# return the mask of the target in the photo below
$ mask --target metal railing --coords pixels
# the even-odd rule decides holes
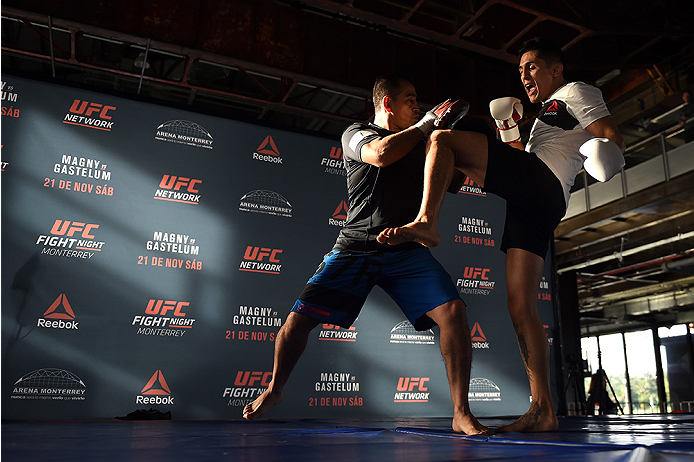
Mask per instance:
[[[613,201],[621,199],[651,186],[669,181],[673,178],[694,169],[694,143],[685,141],[676,146],[670,144],[672,138],[679,140],[679,135],[683,133],[685,129],[676,124],[627,147],[625,154],[626,165],[624,169],[608,182],[602,183],[592,179],[583,170],[578,176],[571,197],[565,219],[584,213]],[[694,118],[689,118],[687,124],[693,122]]]

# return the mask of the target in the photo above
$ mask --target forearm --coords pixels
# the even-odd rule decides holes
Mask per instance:
[[[423,138],[423,134],[421,130],[413,126],[404,130],[382,138],[377,139],[363,146],[361,152],[362,161],[381,167],[389,165],[399,160],[409,153]]]

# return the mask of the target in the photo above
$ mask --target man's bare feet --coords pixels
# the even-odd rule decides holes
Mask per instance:
[[[496,428],[496,433],[516,432],[527,433],[537,432],[554,431],[558,429],[558,421],[551,406],[546,411],[542,409],[538,403],[533,401],[529,410],[515,422],[509,425]]]
[[[436,247],[440,242],[440,238],[435,227],[428,223],[424,222],[413,222],[404,226],[395,228],[388,228],[382,231],[377,238],[378,242],[383,244],[396,245],[408,242],[417,242],[427,247]]]
[[[490,435],[493,433],[490,429],[478,422],[475,416],[471,414],[465,415],[455,415],[453,420],[452,427],[453,431],[464,433],[469,436],[480,435]]]
[[[269,388],[252,402],[244,407],[243,414],[244,419],[249,420],[253,420],[260,417],[273,406],[279,404],[282,399],[282,395],[280,393],[279,395],[271,393]]]

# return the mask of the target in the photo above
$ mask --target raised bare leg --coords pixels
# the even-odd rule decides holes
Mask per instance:
[[[549,347],[544,329],[537,310],[537,295],[544,264],[543,258],[521,249],[512,248],[507,251],[506,274],[509,310],[516,334],[520,351],[528,376],[532,397],[530,409],[514,423],[496,429],[498,433],[509,432],[531,432],[552,431],[558,429],[558,423],[552,404],[549,368]]]
[[[284,324],[279,330],[275,343],[273,374],[272,379],[266,391],[259,396],[252,402],[244,407],[243,417],[248,420],[258,419],[271,407],[280,403],[282,399],[283,389],[293,369],[306,346],[311,330],[318,325],[319,321],[295,312],[290,312]]]
[[[466,319],[464,303],[459,299],[440,306],[427,313],[440,327],[440,345],[442,356],[444,357],[454,410],[452,429],[457,432],[461,432],[468,435],[485,434],[491,434],[490,430],[478,422],[470,410],[468,401],[471,361],[471,348],[470,333]]]
[[[439,245],[440,239],[437,227],[439,215],[444,198],[456,168],[462,171],[478,184],[483,185],[487,162],[487,140],[485,136],[478,133],[449,130],[436,130],[432,134],[427,145],[427,154],[424,173],[424,187],[423,198],[419,212],[414,221],[401,227],[393,228],[388,228],[381,232],[377,238],[379,242],[394,245],[412,241],[417,242],[427,247],[433,247]]]

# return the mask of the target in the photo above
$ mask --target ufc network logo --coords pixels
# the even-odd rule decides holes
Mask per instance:
[[[491,269],[472,267],[465,267],[464,272],[464,277],[468,279],[473,279],[490,280],[487,276]]]
[[[235,386],[253,386],[257,381],[260,386],[268,387],[272,378],[272,372],[252,371],[238,371],[234,383]]]
[[[102,105],[102,104],[84,101],[82,101],[75,99],[70,109],[70,113],[84,115],[88,117],[92,116],[93,114],[98,113],[98,118],[109,120],[113,118],[111,116],[107,115],[108,111],[117,109],[115,106]]]
[[[401,392],[408,391],[413,391],[416,387],[418,391],[428,391],[428,388],[423,384],[431,379],[429,378],[421,377],[400,377],[398,381],[397,390]]]
[[[159,187],[163,189],[167,189],[176,191],[180,191],[183,187],[188,192],[193,193],[197,193],[200,191],[194,187],[196,185],[202,183],[202,180],[176,176],[170,175],[165,174],[160,182]]]
[[[174,316],[185,317],[186,313],[182,311],[183,308],[189,306],[190,302],[181,302],[165,300],[158,300],[150,299],[144,313],[151,315],[157,315],[164,316],[167,312],[172,311]]]
[[[267,261],[274,263],[278,263],[281,261],[276,257],[284,251],[280,249],[263,248],[248,246],[244,254],[244,259],[250,261],[254,261],[263,262],[266,257],[269,257]]]
[[[92,230],[99,228],[99,224],[90,224],[82,222],[72,222],[70,221],[57,219],[54,223],[51,229],[51,234],[58,236],[66,236],[71,237],[75,235],[75,233],[80,233],[82,238],[87,239],[93,239],[96,237],[91,234]]]

